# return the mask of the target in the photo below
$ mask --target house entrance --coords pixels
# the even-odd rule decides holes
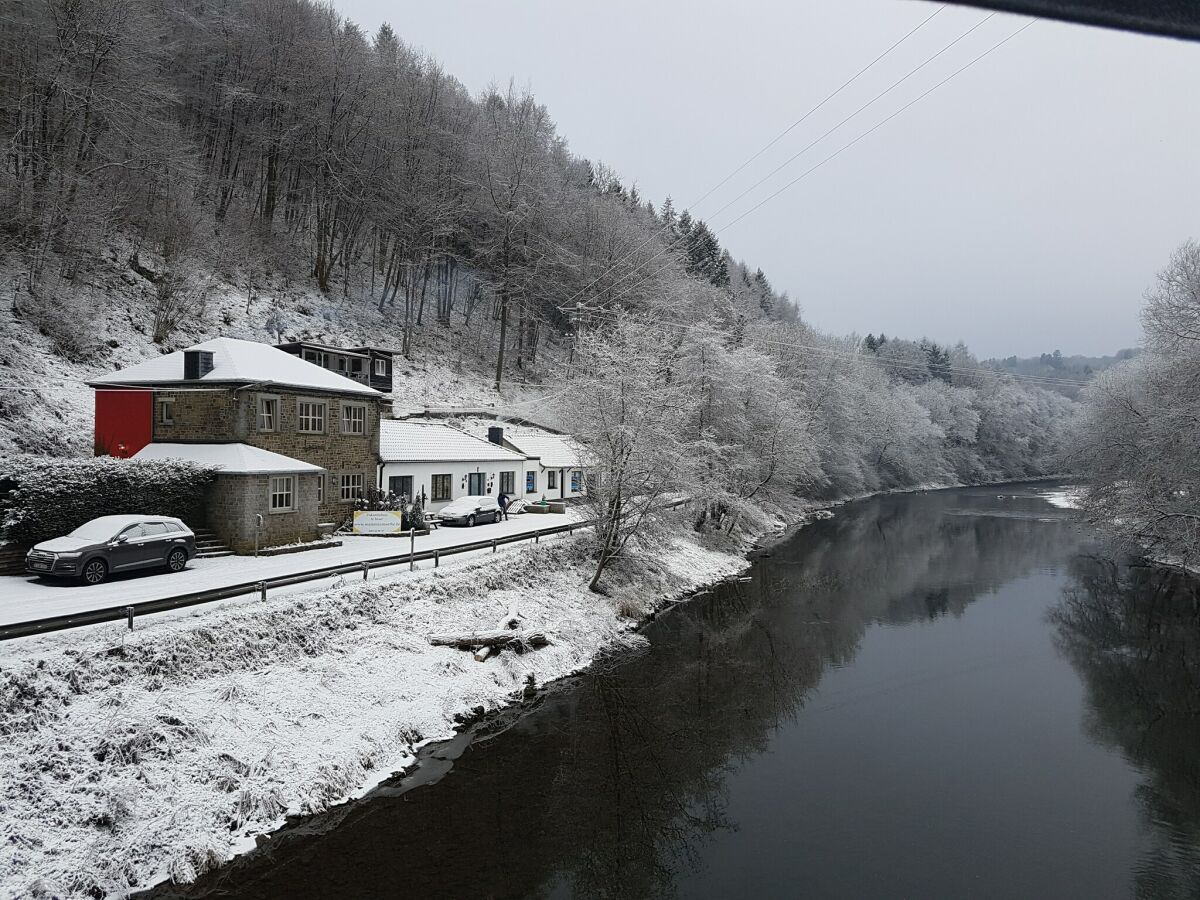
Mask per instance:
[[[485,492],[485,485],[486,473],[477,473],[468,473],[468,494],[474,496],[482,496]]]
[[[397,496],[404,496],[412,500],[413,494],[413,476],[391,476],[389,479],[389,492]]]

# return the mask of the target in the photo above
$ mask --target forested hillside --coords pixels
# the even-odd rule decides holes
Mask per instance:
[[[86,453],[87,376],[218,333],[270,339],[349,336],[398,348],[412,377],[397,390],[418,402],[445,403],[490,390],[502,405],[511,382],[534,386],[532,409],[595,443],[614,430],[653,445],[670,479],[734,505],[775,495],[845,495],[914,484],[1019,477],[1047,472],[1073,403],[1043,386],[982,368],[966,349],[892,340],[884,349],[815,332],[763,271],[731,258],[707,224],[665,199],[653,204],[628,180],[572,152],[534,96],[508,87],[473,96],[433,60],[411,50],[388,25],[370,36],[328,7],[300,0],[94,0],[34,0],[10,5],[0,39],[0,241],[11,304],[0,360],[6,386],[4,448]],[[640,392],[647,419],[613,423],[607,384]]]

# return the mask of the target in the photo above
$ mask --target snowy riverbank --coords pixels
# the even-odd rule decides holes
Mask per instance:
[[[599,653],[636,645],[635,620],[618,614],[642,611],[743,568],[743,546],[689,532],[637,563],[637,573],[605,599],[586,591],[588,568],[583,539],[575,538],[409,575],[212,611],[201,619],[181,618],[130,634],[116,627],[56,635],[3,648],[0,682],[0,764],[4,786],[0,817],[0,892],[5,896],[118,896],[169,877],[185,881],[254,844],[255,836],[279,827],[288,813],[311,813],[360,794],[412,762],[415,747],[453,735],[457,717],[507,704],[529,683],[540,684],[585,668]],[[528,625],[548,632],[552,645],[520,656],[509,651],[481,664],[463,651],[429,646],[426,634],[492,628],[511,604],[517,604]]]

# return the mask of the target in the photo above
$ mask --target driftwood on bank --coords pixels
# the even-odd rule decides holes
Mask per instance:
[[[437,634],[429,636],[429,642],[436,646],[452,646],[460,649],[471,650],[482,647],[495,649],[512,644],[522,644],[529,647],[541,647],[550,643],[543,632],[504,629],[496,631],[455,634]]]

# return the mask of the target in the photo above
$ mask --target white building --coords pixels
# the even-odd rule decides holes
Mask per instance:
[[[503,492],[514,498],[527,497],[524,489],[528,469],[537,470],[537,461],[529,461],[521,453],[442,424],[383,419],[380,424],[380,456],[379,489],[411,497],[425,496],[428,510],[437,511],[451,500],[470,495],[489,495],[496,498]]]
[[[491,425],[487,431],[489,442],[520,454],[528,460],[522,494],[527,500],[575,498],[585,495],[588,478],[593,476],[594,461],[589,453],[570,436],[534,428],[505,428]]]

